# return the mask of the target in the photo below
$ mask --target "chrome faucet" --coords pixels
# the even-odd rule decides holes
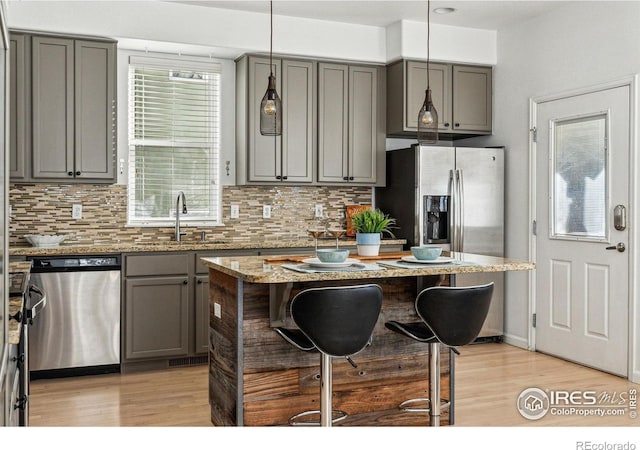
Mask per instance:
[[[176,201],[175,238],[176,242],[180,242],[181,236],[186,235],[186,232],[180,230],[180,201],[182,198],[182,213],[185,214],[187,213],[187,208],[185,194],[181,191],[179,191]]]

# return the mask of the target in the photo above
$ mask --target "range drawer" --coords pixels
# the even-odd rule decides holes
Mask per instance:
[[[171,275],[188,275],[189,271],[189,253],[169,253],[167,254],[139,255],[125,255],[125,276],[129,277],[134,276],[148,276]]]

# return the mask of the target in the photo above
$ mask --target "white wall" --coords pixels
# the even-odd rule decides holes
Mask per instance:
[[[131,1],[9,1],[9,27],[65,33],[75,33],[113,37],[124,43],[123,47],[163,51],[162,43],[177,44],[168,46],[184,53],[196,53],[207,56],[211,52],[218,57],[234,58],[245,52],[267,52],[269,48],[268,2],[265,2],[265,14],[220,9],[167,2]],[[426,23],[402,21],[391,25],[387,28],[282,16],[275,9],[273,22],[274,26],[273,52],[278,53],[325,58],[384,63],[401,57],[426,58]],[[491,31],[436,25],[432,25],[432,59],[487,64],[495,64],[495,32]]]
[[[466,144],[485,145],[504,145],[506,149],[506,253],[508,257],[527,258],[529,254],[528,241],[530,230],[528,206],[529,158],[529,98],[594,85],[628,76],[640,72],[640,1],[623,2],[591,1],[572,4],[524,23],[519,23],[498,32],[497,41],[498,56],[494,74],[494,133],[491,137],[466,140]],[[526,273],[508,273],[506,291],[506,336],[509,342],[526,347],[529,316],[527,300],[528,284]]]

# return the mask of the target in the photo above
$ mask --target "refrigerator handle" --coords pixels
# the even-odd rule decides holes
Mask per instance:
[[[458,251],[464,251],[464,190],[463,173],[462,169],[458,169],[459,178],[458,183],[458,194],[459,216],[458,220],[459,234],[459,240]]]
[[[449,179],[449,190],[451,197],[450,196],[451,201],[449,206],[450,210],[449,229],[449,238],[451,251],[456,251],[456,228],[458,220],[457,217],[457,187],[456,178],[454,170],[450,170]]]

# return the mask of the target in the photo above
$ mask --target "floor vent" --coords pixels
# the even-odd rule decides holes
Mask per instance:
[[[179,367],[197,365],[208,364],[208,356],[199,356],[197,357],[188,357],[173,359],[169,360],[169,367]]]

